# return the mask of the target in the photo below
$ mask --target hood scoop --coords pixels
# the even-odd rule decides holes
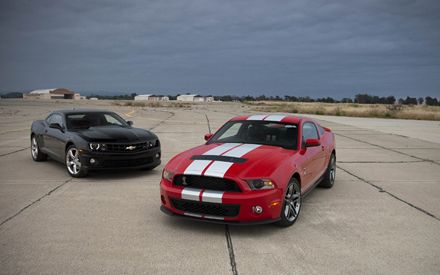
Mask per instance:
[[[244,163],[248,160],[244,158],[243,158],[227,156],[217,155],[195,155],[191,157],[191,160],[206,160],[219,161],[235,163]]]

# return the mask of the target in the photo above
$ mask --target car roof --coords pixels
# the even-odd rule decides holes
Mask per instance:
[[[79,108],[80,109],[74,108],[70,109],[64,109],[53,111],[52,113],[72,114],[79,113],[101,112],[104,113],[112,113],[114,112],[109,110],[103,109],[89,109],[83,108],[85,109]]]
[[[280,114],[255,114],[257,115],[243,116],[238,116],[231,119],[230,121],[240,121],[244,120],[259,121],[277,121],[285,123],[295,124],[299,124],[304,118],[303,117],[295,116]]]

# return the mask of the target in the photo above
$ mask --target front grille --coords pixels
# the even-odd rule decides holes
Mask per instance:
[[[231,204],[222,204],[202,202],[193,201],[178,199],[171,199],[172,205],[177,209],[186,212],[199,214],[204,215],[209,215],[225,217],[234,217],[238,215],[240,207],[239,205]]]
[[[103,149],[103,151],[117,153],[124,152],[137,152],[144,151],[149,149],[154,148],[159,146],[159,141],[157,140],[155,141],[150,141],[138,143],[109,143],[105,144],[105,149]]]
[[[174,185],[179,186],[191,187],[201,189],[221,191],[237,192],[241,192],[240,188],[235,181],[227,179],[221,178],[203,176],[187,175],[178,175],[174,177]]]
[[[154,162],[152,157],[146,157],[148,158],[128,159],[108,159],[100,162],[100,166],[101,165],[105,167],[116,167],[114,168],[121,167],[132,167],[144,165]]]

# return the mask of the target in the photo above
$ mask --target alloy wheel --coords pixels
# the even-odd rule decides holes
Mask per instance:
[[[294,221],[298,216],[301,204],[301,197],[299,188],[292,183],[288,186],[288,189],[285,198],[285,203],[284,214],[287,220],[290,222]]]
[[[66,156],[66,165],[69,172],[70,173],[74,175],[75,175],[79,174],[81,170],[81,166],[82,166],[79,158],[79,154],[78,149],[74,148],[70,148],[67,153]]]
[[[38,151],[39,151],[37,142],[35,137],[32,137],[31,144],[31,153],[33,158],[36,159],[38,158]]]

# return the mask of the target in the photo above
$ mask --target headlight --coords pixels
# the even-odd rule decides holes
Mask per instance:
[[[172,182],[172,181],[174,174],[169,171],[164,169],[162,175],[162,177],[168,181]]]
[[[89,147],[91,150],[98,151],[96,150],[102,151],[106,151],[107,147],[106,144],[96,143],[89,143]]]
[[[90,149],[93,150],[99,150],[101,148],[101,144],[97,143],[90,143],[89,146]]]
[[[254,179],[252,180],[247,180],[247,182],[251,189],[254,190],[273,189],[275,188],[274,182],[268,179]]]

